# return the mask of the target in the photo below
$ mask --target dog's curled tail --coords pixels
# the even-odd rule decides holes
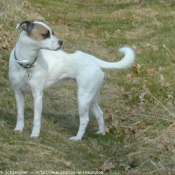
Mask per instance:
[[[126,69],[131,67],[135,61],[135,53],[133,49],[127,46],[121,48],[120,47],[119,52],[124,54],[124,58],[121,60],[117,62],[108,62],[97,59],[95,60],[99,66],[100,67],[103,69],[112,70],[119,70]]]

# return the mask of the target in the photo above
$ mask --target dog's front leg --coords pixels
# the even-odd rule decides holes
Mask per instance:
[[[14,130],[14,132],[22,132],[24,128],[24,95],[22,91],[20,90],[16,90],[15,88],[15,96],[17,104],[17,121],[16,126]]]
[[[40,91],[34,90],[32,92],[34,103],[34,114],[33,129],[30,137],[34,137],[34,138],[39,136],[40,132],[41,125],[41,121],[42,105],[42,100],[43,92],[39,90]]]

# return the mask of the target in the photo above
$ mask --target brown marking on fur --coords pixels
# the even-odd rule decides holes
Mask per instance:
[[[47,39],[49,36],[50,38],[50,31],[45,27],[39,24],[35,24],[34,28],[33,28],[29,34],[29,37],[35,40],[41,41]],[[49,35],[47,35],[48,33],[49,31]]]

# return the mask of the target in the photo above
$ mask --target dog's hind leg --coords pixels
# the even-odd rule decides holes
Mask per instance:
[[[24,128],[24,95],[22,91],[20,90],[15,90],[15,94],[17,105],[17,121],[16,126],[14,130],[14,132],[22,132]]]
[[[70,140],[81,140],[84,134],[89,121],[89,106],[91,99],[90,97],[89,99],[89,94],[84,92],[84,90],[78,90],[78,99],[79,115],[80,121],[79,128],[78,132],[76,136],[70,138]]]
[[[90,107],[91,107],[98,121],[99,127],[99,132],[97,133],[104,133],[104,127],[103,114],[99,106],[98,107],[97,99],[100,87],[103,81],[104,75],[104,73],[99,69],[94,68],[86,72],[85,70],[83,75],[82,73],[81,76],[78,80],[77,78],[78,92],[78,99],[79,111],[80,123],[78,132],[76,136],[69,139],[74,140],[81,140],[84,134],[89,121],[89,111]],[[95,80],[94,78],[95,76]],[[95,100],[95,104],[94,102]]]
[[[99,134],[103,134],[104,136],[105,132],[105,126],[104,122],[103,113],[101,109],[98,104],[98,97],[97,99],[98,95],[92,102],[90,108],[95,116],[97,120],[98,124],[98,131],[95,133]]]

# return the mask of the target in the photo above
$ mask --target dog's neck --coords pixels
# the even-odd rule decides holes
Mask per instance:
[[[15,47],[15,53],[18,60],[22,61],[31,62],[37,57],[39,50],[34,50],[34,49],[29,46],[31,45],[27,45],[19,41],[18,42]]]
[[[29,45],[27,41],[26,43],[26,39],[28,39],[25,35],[21,34],[23,36],[19,38],[19,40],[16,45],[14,51],[14,56],[17,63],[21,65],[21,66],[25,68],[29,68],[33,67],[35,62],[36,62],[37,56],[40,49],[36,46],[36,47],[30,44]]]

